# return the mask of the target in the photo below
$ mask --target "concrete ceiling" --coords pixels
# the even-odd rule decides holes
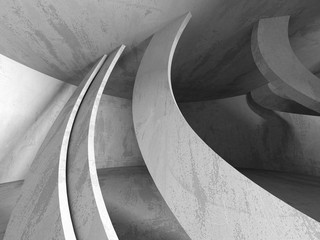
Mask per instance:
[[[188,11],[192,12],[193,18],[181,39],[174,59],[172,77],[174,91],[180,101],[194,101],[220,98],[242,94],[265,83],[256,68],[250,52],[250,37],[253,24],[259,19],[274,16],[291,15],[290,28],[291,44],[297,55],[304,64],[314,72],[320,72],[320,0],[95,0],[52,0],[2,0],[0,4],[0,53],[44,73],[64,81],[77,85],[91,65],[102,55],[110,52],[122,43],[128,46],[127,51],[116,69],[107,92],[112,95],[130,98],[135,75],[141,57],[148,41],[142,42],[167,23]]]

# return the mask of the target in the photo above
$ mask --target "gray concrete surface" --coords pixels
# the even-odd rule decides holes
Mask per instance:
[[[244,176],[231,166],[215,152],[207,146],[188,124],[181,113],[176,102],[172,91],[170,74],[173,55],[178,41],[191,16],[185,15],[170,24],[155,34],[148,47],[142,60],[137,75],[133,95],[133,117],[138,143],[149,171],[158,189],[175,216],[190,238],[198,240],[205,239],[284,239],[314,239],[320,236],[320,223],[293,208],[269,193]]]
[[[320,210],[319,206],[320,198],[320,179],[319,177],[275,171],[271,171],[251,169],[238,169],[244,175],[269,192],[290,205],[295,208],[316,220],[316,221],[320,222]]]
[[[192,128],[210,148],[214,149],[215,152],[234,167],[266,170],[283,171],[308,175],[320,176],[320,162],[319,160],[320,150],[318,146],[320,133],[320,120],[318,116],[296,114],[272,111],[262,107],[245,95],[236,97],[216,100],[197,102],[179,103],[179,107],[183,115]]]
[[[146,167],[121,167],[119,168],[98,169],[99,180],[104,200],[114,227],[120,240],[125,240],[191,240],[183,229],[166,204],[154,183]]]
[[[272,89],[274,88],[271,84],[267,84],[259,88],[253,90],[249,93],[254,101],[261,106],[267,109],[275,111],[285,112],[306,115],[310,115],[319,116],[320,114],[298,103],[297,102],[287,98],[280,93],[280,94],[273,92]]]
[[[250,78],[250,73],[256,69],[250,51],[250,37],[252,26],[261,18],[288,15],[293,17],[290,32],[293,41],[293,45],[302,61],[314,71],[320,71],[319,44],[320,20],[319,14],[320,4],[318,0],[195,0],[132,0],[110,1],[71,0],[65,1],[61,0],[53,1],[26,0],[22,1],[3,0],[0,4],[0,29],[1,33],[0,42],[0,53],[28,66],[61,80],[78,85],[85,74],[96,60],[104,53],[108,53],[121,44],[125,44],[132,53],[133,58],[124,59],[119,67],[122,69],[122,81],[116,81],[120,88],[115,88],[113,95],[120,97],[130,97],[134,80],[134,73],[138,68],[137,60],[140,56],[139,49],[134,49],[140,42],[177,17],[187,11],[191,11],[194,17],[183,37],[177,50],[173,66],[173,83],[177,99],[182,100],[192,100],[197,101],[243,94],[262,83],[258,80]]]
[[[33,162],[24,183],[17,203],[12,213],[9,221],[4,239],[12,240],[17,239],[50,239],[54,238],[59,239],[75,239],[73,228],[71,221],[66,188],[66,149],[69,135],[73,123],[68,121],[76,116],[77,108],[80,104],[89,84],[97,72],[103,62],[102,58],[92,69],[87,75],[73,94],[62,110],[51,128]]]
[[[261,73],[266,79],[281,95],[297,102],[304,106],[317,112],[320,112],[320,83],[319,78],[309,71],[299,60],[296,56],[291,47],[288,35],[289,16],[283,16],[285,17],[280,17],[261,19],[255,26],[252,33],[252,43],[251,47],[254,60]]]
[[[190,239],[180,225],[166,204],[154,183],[146,167],[125,167],[101,169],[98,170],[98,176],[105,204],[108,209],[111,219],[118,236],[122,240],[147,240],[151,239],[156,240],[188,240]],[[0,185],[0,239],[2,240],[9,218],[20,192],[23,181],[13,182]]]
[[[9,219],[17,200],[19,196],[20,192],[23,182],[22,180],[18,181],[5,183],[0,184],[0,238],[1,240],[5,237],[4,236]]]
[[[100,129],[96,129],[96,116],[100,101],[95,101],[100,98],[104,89],[112,70],[123,50],[125,46],[121,46],[116,51],[109,55],[101,69],[92,82],[87,91],[80,106],[72,126],[69,144],[67,151],[67,163],[66,170],[68,199],[65,201],[69,202],[71,219],[77,240],[96,239],[114,240],[118,239],[110,221],[108,214],[102,199],[96,171],[94,145],[94,131]]]

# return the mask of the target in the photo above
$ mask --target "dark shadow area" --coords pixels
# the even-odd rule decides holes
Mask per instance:
[[[107,209],[114,227],[120,240],[191,240],[181,226],[165,202],[154,183],[146,167],[122,167],[120,168],[98,169],[98,175],[101,189]]]
[[[264,108],[271,110],[276,111],[291,113],[307,115],[319,116],[320,114],[319,113],[308,108],[300,104],[293,100],[283,98],[273,93],[269,87],[269,83],[265,85],[250,92],[251,97],[256,103]]]
[[[319,206],[320,200],[320,177],[301,175],[297,174],[280,172],[274,171],[258,170],[248,169],[238,169],[241,173],[269,192],[293,207],[320,222],[320,210]]]
[[[294,139],[291,132],[291,126],[283,119],[274,112],[255,105],[255,103],[243,96],[239,97],[204,102],[184,103],[179,104],[180,109],[187,121],[193,129],[204,141],[204,142],[225,160],[235,167],[275,170],[284,170],[288,160],[286,154],[287,148]]]
[[[209,102],[187,103],[180,103],[179,106],[187,121],[198,135],[217,153],[225,160],[254,182],[288,204],[308,215],[316,220],[320,221],[320,210],[317,206],[320,200],[320,177],[316,177],[299,174],[299,166],[293,166],[293,157],[299,157],[298,153],[303,150],[294,142],[298,142],[293,133],[292,125],[280,115],[273,111],[262,107],[253,100],[251,94],[247,94],[246,96]],[[296,146],[294,150],[297,154],[288,156],[288,152],[293,150],[292,145]]]

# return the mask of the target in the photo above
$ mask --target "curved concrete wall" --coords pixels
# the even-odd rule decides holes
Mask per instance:
[[[4,56],[0,55],[0,115],[1,119],[0,124],[0,183],[14,181],[24,179],[37,153],[49,130],[62,109],[77,87],[63,82],[29,68],[10,59]],[[97,134],[96,146],[99,151],[97,153],[97,168],[144,165],[136,140],[133,128],[131,104],[131,100],[111,96],[103,94],[97,118],[97,126],[100,130]]]
[[[294,100],[302,105],[315,111],[320,113],[320,86],[319,79],[306,68],[298,59],[292,49],[289,41],[288,32],[289,16],[264,19],[261,19],[255,26],[252,33],[252,54],[255,62],[260,71],[263,75],[277,90],[290,99]]]
[[[33,163],[26,179],[25,179],[21,193],[17,203],[11,215],[4,239],[50,239],[54,238],[59,239],[76,239],[71,221],[67,194],[66,177],[66,153],[68,146],[68,140],[75,115],[86,91],[100,68],[105,58],[105,56],[95,65],[73,94],[55,121],[44,141]]]
[[[288,113],[274,112],[256,105],[251,106],[253,102],[243,96],[231,98],[200,102],[180,103],[179,106],[184,116],[190,125],[199,136],[214,150],[234,167],[274,170],[292,172],[316,176],[320,176],[320,163],[319,159],[320,151],[318,145],[320,133],[320,120],[318,116],[311,116]]]
[[[124,45],[110,55],[90,86],[86,94],[80,107],[73,125],[69,143],[67,165],[67,176],[68,198],[70,205],[70,212],[77,239],[118,239],[110,220],[102,198],[96,170],[94,144],[94,132],[96,128],[96,122],[95,120],[100,98],[113,68],[124,49]]]
[[[186,231],[191,239],[234,239],[238,238],[251,239],[314,239],[320,236],[320,224],[270,194],[245,177],[228,164],[202,141],[191,128],[183,117],[172,94],[170,74],[172,58],[177,41],[190,18],[190,14],[175,21],[154,35],[143,58],[137,76],[133,96],[133,115],[135,128],[139,145],[146,164],[160,192],[182,226]]]
[[[292,100],[287,98],[282,94],[277,92],[273,92],[274,87],[270,84],[267,84],[259,88],[253,90],[249,93],[254,101],[261,106],[267,109],[276,111],[293,113],[307,115],[312,115],[319,116],[320,114]]]

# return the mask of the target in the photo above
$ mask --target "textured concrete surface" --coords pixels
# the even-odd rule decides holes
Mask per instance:
[[[96,154],[95,152],[97,169],[103,168],[127,166],[139,166],[144,165],[144,162],[140,152],[134,131],[132,116],[132,104],[131,100],[116,97],[103,94],[101,98],[97,116],[96,129],[95,144]],[[106,88],[109,84],[108,81]]]
[[[137,59],[142,54],[132,48],[151,35],[155,31],[187,11],[191,11],[194,17],[177,50],[173,66],[173,84],[178,100],[200,100],[244,94],[262,83],[259,79],[252,79],[250,73],[256,69],[250,51],[250,36],[253,24],[260,18],[288,15],[293,16],[290,32],[298,57],[315,71],[320,71],[320,52],[319,48],[320,20],[319,14],[320,4],[319,0],[174,0],[126,0],[116,1],[104,0],[96,1],[84,0],[80,2],[76,0],[63,1],[31,0],[3,0],[0,4],[0,53],[56,78],[75,84],[79,83],[92,64],[104,53],[109,53],[117,46],[123,43],[128,46],[129,58],[122,61],[122,81],[118,81],[119,86],[113,95],[121,97],[130,97],[134,78],[134,73],[138,66]],[[311,57],[310,52],[314,53]]]
[[[3,239],[10,216],[13,209],[19,196],[21,188],[23,181],[14,181],[16,182],[4,183],[0,184],[0,240],[2,240]]]
[[[103,199],[108,209],[113,224],[120,239],[124,240],[129,239],[136,240],[147,240],[151,239],[156,240],[190,240],[166,204],[154,183],[146,167],[122,167],[118,168],[98,169],[98,176],[103,196]],[[9,218],[17,198],[18,198],[23,181],[3,184],[0,184],[0,239],[2,240]]]
[[[0,55],[0,110],[0,115],[2,120],[0,123],[0,130],[1,134],[0,139],[0,182],[6,182],[24,179],[45,137],[61,110],[76,88],[76,86],[65,83],[29,68],[4,56]],[[144,165],[134,132],[132,119],[131,100],[111,96],[103,94],[101,101],[98,116],[97,115],[98,139],[95,144],[99,151],[97,153],[97,168],[121,166]],[[107,87],[116,91],[121,92],[121,88],[113,83],[108,83]],[[118,81],[119,71],[111,75],[114,81]]]
[[[96,99],[100,97],[113,68],[122,52],[125,47],[121,47],[111,54],[109,56],[99,72],[91,84],[83,100],[76,117],[73,125],[68,149],[67,168],[67,177],[68,199],[70,206],[70,212],[74,229],[77,239],[118,239],[110,221],[101,196],[97,199],[101,194],[97,177],[95,162],[94,145],[94,132],[91,131],[96,129],[94,118],[91,122],[92,115],[95,118],[96,111],[100,103]]]
[[[121,168],[111,168],[98,170],[98,175],[103,197],[118,236],[123,240],[130,239],[152,239],[156,240],[161,239],[189,239],[159,193],[148,171],[145,167],[123,167]],[[320,215],[318,204],[320,195],[319,193],[320,189],[319,178],[308,176],[279,172],[248,169],[239,169],[241,173],[251,179],[274,195],[308,215],[319,221]],[[22,181],[0,184],[0,239],[2,239],[11,213],[22,186]]]
[[[286,98],[280,93],[280,95],[277,91],[275,92],[273,91],[274,87],[270,84],[267,84],[250,92],[250,97],[258,104],[263,107],[267,109],[276,111],[293,113],[307,115],[312,115],[319,116],[320,114],[314,111],[309,109],[298,103],[290,99]]]
[[[0,183],[24,179],[31,164],[45,137],[57,116],[74,91],[76,87],[65,83],[29,68],[0,54],[0,133]]]
[[[294,174],[290,173],[269,171],[262,170],[246,169],[239,169],[240,172],[263,188],[269,192],[292,206],[302,212],[316,220],[320,223],[320,211],[319,207],[320,197],[320,178],[311,176]]]
[[[66,187],[64,166],[60,164],[64,159],[60,159],[67,156],[60,155],[61,149],[65,147],[65,136],[65,132],[71,130],[65,129],[68,127],[69,117],[75,114],[74,108],[75,104],[79,104],[79,97],[81,98],[83,88],[87,87],[87,81],[92,81],[94,75],[100,62],[98,62],[87,75],[86,77],[75,91],[62,110],[51,128],[35,158],[24,182],[22,190],[16,205],[11,215],[4,239],[12,240],[17,239],[65,239],[75,239],[72,225],[70,224],[71,220],[69,216],[68,201],[66,194]]]
[[[133,95],[133,118],[139,146],[149,171],[155,183],[166,202],[191,239],[296,239],[316,239],[320,237],[320,224],[267,192],[244,176],[226,162],[203,142],[188,124],[182,115],[174,98],[171,87],[170,73],[173,54],[178,40],[190,17],[188,15],[178,19],[154,35],[146,51],[137,74]]]
[[[190,239],[183,229],[166,204],[154,183],[146,167],[120,167],[122,168],[104,169],[98,170],[99,180],[105,203],[107,207],[113,224],[118,236],[122,240],[165,240],[188,240]]]
[[[264,108],[254,102],[245,96],[240,96],[231,98],[217,100],[198,102],[180,103],[179,107],[185,118],[193,129],[202,139],[207,144],[225,160],[235,167],[260,169],[290,172],[318,176],[320,176],[320,163],[319,159],[320,151],[318,145],[320,133],[320,120],[318,116],[305,115],[275,112]]]
[[[320,112],[320,85],[319,78],[310,72],[299,60],[296,56],[291,47],[288,36],[289,15],[284,17],[280,17],[261,19],[255,26],[252,33],[252,55],[257,66],[262,74],[274,88],[288,98],[297,102],[304,106],[317,112]]]
[[[74,129],[77,115],[80,115],[81,106],[86,103],[86,98],[90,91],[91,87],[95,82],[97,76],[106,60],[107,56],[105,54],[97,63],[93,68],[88,77],[84,79],[76,91],[80,92],[79,93],[75,102],[73,106],[65,128],[61,146],[59,159],[58,182],[58,189],[59,205],[60,215],[64,237],[66,239],[74,240],[78,238],[77,227],[75,219],[73,216],[72,207],[73,199],[71,195],[74,186],[70,186],[70,170],[74,170],[70,167],[70,163],[73,159],[69,156],[73,153],[72,144],[72,133],[77,132],[82,132],[78,129]]]

